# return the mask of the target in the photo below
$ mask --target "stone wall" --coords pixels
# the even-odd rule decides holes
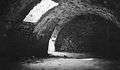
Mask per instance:
[[[47,55],[47,50],[48,42],[49,40],[47,36],[37,38],[35,33],[33,33],[33,31],[35,27],[36,26],[32,23],[22,22],[24,21],[22,21],[29,12],[33,7],[34,6],[39,2],[41,1],[37,0],[16,0],[12,1],[14,0],[9,1],[5,0],[7,1],[0,2],[2,6],[4,6],[7,8],[0,8],[1,9],[3,10],[1,14],[2,14],[2,16],[0,20],[0,46],[1,44],[0,49],[0,57],[11,57],[13,58],[21,56],[23,57],[26,56],[38,56],[43,57]],[[7,13],[3,13],[4,10]],[[7,2],[8,4],[8,5],[6,4]],[[6,5],[3,5],[4,4]]]
[[[56,51],[63,52],[77,53],[90,54],[91,56],[107,58],[117,58],[119,57],[120,43],[119,45],[120,39],[120,28],[118,28],[116,24],[111,22],[111,21],[106,20],[103,18],[97,15],[89,14],[85,14],[87,15],[83,15],[77,16],[67,23],[66,24],[62,30],[61,30],[59,34],[55,45],[56,47]]]
[[[97,52],[97,54],[102,55],[101,52],[104,52],[105,55],[113,55],[117,55],[119,50],[119,24],[119,5],[117,1],[111,2],[113,1],[104,1],[88,0],[79,2],[79,0],[74,0],[77,2],[75,2],[71,0],[67,1],[68,0],[63,1],[61,0],[60,5],[51,10],[45,14],[39,22],[35,25],[32,23],[27,23],[22,21],[28,13],[40,0],[11,0],[13,1],[5,0],[7,1],[2,0],[0,3],[1,9],[0,14],[2,15],[0,21],[0,39],[1,50],[0,48],[1,53],[0,54],[6,56],[17,56],[15,55],[22,56],[30,56],[34,55],[39,56],[39,55],[43,56],[43,52],[46,56],[47,51],[48,43],[50,37],[56,25],[61,25],[59,26],[65,25],[58,36],[58,37],[57,41],[56,46],[61,47],[59,48],[57,49],[60,51],[75,52],[79,52],[83,51],[87,52]],[[74,17],[82,15],[83,13],[83,16],[79,18],[82,21],[78,21],[79,17],[78,17],[74,19]],[[83,38],[81,38],[82,31],[83,29]],[[80,49],[73,49],[75,46]],[[96,51],[96,49],[100,49],[102,51]],[[77,47],[82,45],[86,47]],[[112,53],[114,49],[114,54],[113,53],[109,54],[111,51]],[[98,18],[92,16],[96,15]],[[115,46],[113,45],[118,46],[118,47],[113,48]],[[67,47],[71,47],[71,50],[70,48],[66,49]],[[71,24],[75,22],[75,25]],[[109,46],[112,49],[108,49]],[[106,51],[106,53],[104,49],[108,50],[108,51]],[[88,15],[90,14],[95,14],[93,15]],[[57,43],[61,42],[58,45]],[[2,8],[3,6],[6,8]],[[103,47],[103,46],[107,46],[107,47]],[[102,46],[103,48],[99,48]],[[80,36],[80,37],[77,36],[81,35]],[[62,47],[64,48],[60,49]],[[70,23],[69,25],[67,24]],[[93,30],[95,29],[96,31]],[[103,44],[100,43],[102,42]],[[97,45],[98,47],[95,46]]]

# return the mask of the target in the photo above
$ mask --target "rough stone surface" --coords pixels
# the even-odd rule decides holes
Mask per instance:
[[[3,57],[11,57],[13,58],[21,56],[23,57],[26,56],[38,56],[42,57],[43,55],[43,57],[47,55],[47,50],[48,42],[49,40],[47,36],[41,37],[39,37],[39,39],[35,36],[37,35],[33,33],[33,31],[35,27],[36,26],[32,23],[27,23],[22,21],[26,15],[27,15],[31,8],[39,2],[39,0],[18,0],[18,1],[16,0],[12,1],[14,0],[8,1],[7,0],[5,1],[0,1],[0,3],[3,2],[3,4],[9,3],[8,4],[8,5],[4,6],[8,8],[1,9],[7,13],[2,13],[2,17],[0,17],[1,18],[0,21],[0,46],[1,44],[0,49],[1,47],[0,52],[0,56]],[[0,5],[2,5],[1,3]]]
[[[45,48],[45,52],[44,53],[46,54],[48,43],[50,37],[55,26],[58,25],[63,26],[63,25],[67,26],[67,25],[63,23],[66,23],[72,19],[73,19],[73,17],[79,14],[80,15],[85,14],[87,15],[88,13],[98,15],[110,20],[110,21],[114,21],[110,23],[118,23],[119,14],[119,4],[115,4],[120,2],[118,1],[104,1],[100,2],[95,0],[90,0],[89,4],[82,2],[82,5],[76,2],[70,2],[68,1],[64,3],[65,2],[61,2],[61,4],[53,9],[48,12],[50,13],[45,14],[42,18],[37,24],[38,25],[33,25],[32,23],[28,23],[22,22],[22,21],[26,15],[33,7],[33,6],[37,4],[40,0],[14,0],[10,1],[6,0],[2,0],[1,2],[0,0],[0,5],[1,7],[5,6],[5,8],[0,8],[1,9],[0,14],[3,16],[0,16],[0,40],[1,49],[0,50],[2,56],[9,56],[14,55],[14,56],[18,55],[22,55],[24,54],[25,56],[32,55],[42,55]],[[93,48],[96,48],[102,50],[99,52],[101,52],[105,51],[101,48],[97,47],[94,46],[96,45],[100,45],[102,46],[109,45],[103,49],[108,49],[108,47],[112,48],[108,50],[110,50],[111,51],[107,51],[106,54],[113,55],[119,55],[118,51],[119,51],[119,28],[118,28],[113,24],[107,25],[109,24],[104,24],[102,22],[101,20],[96,21],[103,24],[95,25],[95,26],[88,23],[89,21],[83,21],[84,20],[86,19],[82,18],[81,17],[82,22],[84,23],[79,23],[81,24],[85,23],[87,25],[78,25],[78,24],[74,25],[77,32],[77,26],[78,28],[78,29],[84,29],[82,30],[89,33],[86,34],[82,36],[88,36],[85,42],[91,43],[98,42],[98,44],[91,44],[90,46],[94,45],[93,46]],[[61,39],[63,39],[63,44],[68,45],[70,45],[73,49],[73,45],[74,46],[78,47],[73,43],[76,43],[76,38],[78,39],[78,38],[73,36],[74,35],[80,35],[73,31],[72,33],[74,34],[70,34],[74,27],[69,32],[68,28],[73,24],[70,24],[62,30],[61,31],[59,36],[61,37],[62,32],[63,34],[63,35]],[[102,38],[100,38],[101,40],[97,40],[97,42],[95,37],[98,36],[97,39],[99,36],[98,37],[99,33],[100,32]],[[86,47],[86,52],[89,51],[97,51],[95,50],[91,50],[91,47]],[[106,42],[106,38],[110,36],[108,45]],[[94,27],[98,30],[98,32],[96,31],[97,32],[92,31],[92,27],[93,29]],[[107,30],[106,26],[107,28],[108,26],[108,31],[110,31],[107,37],[106,36],[107,35],[106,33],[108,32],[104,32]],[[66,51],[70,50],[73,52],[77,50],[77,49],[73,51],[69,48],[68,50],[64,50]],[[109,54],[109,52],[113,51],[114,50],[115,53],[113,54],[114,53]],[[69,35],[65,37],[64,37],[64,33],[67,34]],[[91,35],[93,40],[94,42],[91,41]],[[97,6],[103,5],[103,7],[99,7]],[[118,47],[113,48],[114,46],[118,46]],[[89,17],[89,20],[93,19]],[[94,17],[92,18],[96,19],[98,18]],[[93,33],[98,33],[98,35],[97,35]],[[84,40],[87,37],[83,37]],[[103,44],[100,44],[101,41],[102,41]],[[107,7],[103,9],[102,8],[104,7]],[[96,24],[95,21],[93,24]],[[113,12],[109,11],[112,10]],[[107,22],[109,21],[104,20]],[[118,26],[120,24],[117,24],[117,25]],[[90,22],[92,23],[92,21],[90,21]],[[103,25],[105,25],[105,27],[104,27]],[[82,28],[86,27],[85,28],[85,29]],[[78,33],[80,33],[79,30]],[[84,45],[89,45],[87,44],[86,44]],[[65,31],[67,31],[68,29],[68,32]],[[74,38],[69,38],[72,37]],[[77,6],[77,10],[76,8]],[[91,34],[92,32],[92,36]]]
[[[56,47],[56,51],[60,51],[63,52],[63,51],[67,52],[84,53],[90,53],[90,54],[98,56],[98,57],[102,57],[102,56],[110,58],[108,57],[118,57],[120,52],[119,53],[120,48],[120,44],[117,42],[120,42],[120,37],[119,39],[120,31],[119,33],[120,29],[120,28],[117,27],[117,25],[109,21],[108,21],[101,17],[100,16],[88,14],[88,15],[77,16],[65,25],[65,27],[61,30],[59,34],[55,45]]]

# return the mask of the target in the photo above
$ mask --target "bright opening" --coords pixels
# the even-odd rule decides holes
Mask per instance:
[[[49,41],[48,50],[48,54],[50,54],[56,56],[60,56],[65,57],[63,56],[72,57],[85,56],[83,54],[73,53],[63,52],[59,52],[55,51],[55,42],[57,38],[57,36],[59,32],[61,29],[59,26],[57,28],[56,26],[51,37]]]
[[[59,4],[51,0],[43,0],[35,6],[29,13],[25,18],[23,21],[28,22],[36,23],[41,17],[41,16],[47,12],[49,10],[54,7],[58,5]]]
[[[50,54],[54,52],[55,52],[55,42],[56,38],[52,37],[49,41],[48,52]]]

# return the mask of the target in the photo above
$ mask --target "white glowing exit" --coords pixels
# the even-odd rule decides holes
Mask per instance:
[[[50,9],[58,5],[59,4],[51,0],[43,0],[35,6],[29,13],[25,18],[23,21],[28,22],[36,23],[41,17],[43,14],[44,14]]]
[[[53,32],[49,41],[48,50],[48,54],[50,54],[54,56],[59,56],[64,57],[64,56],[68,57],[72,57],[77,58],[86,57],[86,55],[84,54],[74,53],[64,52],[60,52],[55,50],[55,44],[57,37],[59,33],[62,28],[63,27],[57,26],[56,26]]]

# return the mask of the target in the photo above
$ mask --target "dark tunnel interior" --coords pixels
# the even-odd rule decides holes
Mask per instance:
[[[36,34],[32,34],[32,30],[34,29],[35,25],[31,25],[33,24],[31,23],[22,22],[21,19],[22,21],[27,13],[28,15],[28,13],[33,6],[39,2],[40,2],[40,0],[32,1],[25,1],[27,5],[22,9],[22,12],[20,9],[22,5],[20,2],[21,1],[11,0],[12,1],[6,0],[1,0],[0,3],[0,18],[1,22],[0,26],[1,34],[0,36],[1,40],[1,51],[0,51],[2,56],[28,56],[34,55],[39,56],[38,52],[43,50],[43,49],[47,50],[47,48],[38,47],[39,45],[44,46],[48,46],[48,38],[44,37],[40,40],[38,40],[33,36]],[[115,50],[117,50],[119,47],[119,43],[118,43],[120,39],[119,38],[119,28],[116,27],[118,26],[111,24],[107,24],[108,21],[105,20],[103,19],[98,19],[95,17],[91,17],[87,18],[84,18],[89,16],[83,15],[84,16],[80,18],[83,22],[76,22],[75,20],[80,19],[77,17],[74,21],[68,23],[76,23],[75,25],[71,24],[62,29],[59,35],[60,36],[60,39],[58,36],[58,42],[61,38],[63,42],[64,41],[61,37],[63,37],[64,39],[64,33],[66,37],[67,33],[69,35],[74,37],[74,33],[75,35],[75,39],[72,41],[76,41],[79,42],[76,39],[76,34],[77,33],[81,32],[76,28],[81,29],[88,26],[89,28],[89,23],[87,26],[87,24],[85,25],[81,23],[84,23],[89,22],[88,20],[87,22],[86,19],[91,21],[90,22],[92,22],[93,21],[89,18],[95,18],[98,20],[92,20],[96,22],[93,22],[94,23],[100,21],[98,25],[90,25],[91,27],[93,26],[93,28],[96,26],[96,28],[101,29],[103,28],[102,34],[101,36],[103,36],[103,39],[105,38],[105,40],[104,41],[100,41],[99,39],[97,41],[99,40],[99,42],[103,42],[105,44],[100,44],[102,45],[96,43],[96,45],[103,46],[105,45],[110,46],[111,49],[109,49],[112,56],[113,45],[114,46],[116,46]],[[110,40],[107,42],[115,42],[114,44],[110,44],[105,42],[107,37],[106,36],[110,37]],[[30,27],[25,29],[27,30],[22,30],[22,26],[28,26]],[[71,30],[69,30],[69,28],[74,30],[76,30],[72,32],[74,32],[73,35],[72,34],[71,32],[69,34],[69,31],[73,31]],[[101,4],[102,2],[92,2],[96,4],[96,5],[100,3]],[[108,7],[112,5],[109,5],[109,6],[105,4],[106,5],[101,5],[104,6]],[[12,8],[10,7],[13,7],[14,11],[10,12]],[[83,27],[80,25],[77,24],[78,23],[80,23],[83,25]],[[101,23],[106,23],[106,24],[107,25],[103,24],[103,27]],[[103,31],[106,31],[105,33],[105,35]],[[63,45],[61,44],[61,42],[59,46]],[[111,34],[106,34],[110,32],[110,33]],[[103,22],[100,20],[104,20]],[[71,26],[75,26],[73,27],[71,28]],[[29,36],[27,39],[27,35]],[[88,30],[84,31],[87,32],[87,31]],[[86,46],[88,45],[86,44],[85,44]],[[27,53],[25,54],[24,51],[25,52]],[[47,54],[47,52],[44,53]],[[24,52],[25,55],[24,55],[23,55]],[[114,6],[117,7],[119,6]],[[17,8],[19,9],[14,9]],[[116,8],[111,8],[114,9]],[[11,13],[10,15],[8,14]],[[12,15],[14,14],[15,16]],[[75,27],[76,29],[73,28]],[[94,34],[93,36],[95,37]],[[117,51],[116,52],[118,55]],[[19,3],[20,5],[19,7]],[[118,15],[117,17],[119,17]],[[105,30],[109,30],[107,31]],[[92,32],[91,30],[90,32]],[[87,36],[86,34],[85,36]],[[88,40],[87,38],[86,40]],[[77,44],[79,44],[78,42]],[[86,49],[85,47],[84,49]],[[69,50],[68,48],[67,50]],[[80,50],[79,48],[78,50]],[[112,26],[114,27],[111,27]],[[89,37],[89,34],[88,35]],[[102,39],[101,37],[100,38]]]
[[[108,58],[108,59],[113,57],[114,58],[118,58],[119,56],[119,50],[117,49],[120,49],[120,44],[118,43],[120,39],[119,35],[120,33],[119,31],[120,29],[117,27],[118,26],[110,21],[106,20],[103,18],[97,15],[89,14],[86,15],[83,15],[77,16],[67,23],[66,24],[62,30],[60,32],[57,39],[56,44],[55,43],[56,49],[57,51],[61,51],[61,52],[63,51],[77,53],[90,53],[94,55],[96,56],[94,57],[97,57]]]
[[[7,70],[9,70],[9,66],[10,67],[8,62],[16,62],[23,59],[24,58],[28,57],[32,58],[33,56],[37,58],[49,58],[50,56],[48,53],[48,47],[50,36],[47,35],[35,37],[37,36],[37,33],[33,33],[34,30],[37,25],[34,24],[30,22],[24,22],[23,20],[33,7],[40,2],[42,1],[40,0],[0,0],[0,70],[2,66],[4,69],[4,65],[8,65],[6,69]],[[55,50],[61,52],[77,53],[90,54],[91,56],[92,57],[99,58],[112,61],[116,60],[120,61],[120,29],[119,24],[117,24],[110,20],[108,20],[98,15],[89,13],[89,14],[78,15],[73,18],[64,25],[64,26],[60,31],[56,40],[55,46]],[[111,10],[113,15],[115,16],[118,22],[120,22],[120,18],[119,5],[120,1],[106,0],[85,0],[86,2],[88,1],[90,5],[95,4],[93,5],[104,7]],[[55,1],[59,3],[59,1],[57,0],[52,0]],[[62,0],[60,0],[61,3]],[[13,69],[15,68],[13,67],[12,67]],[[67,1],[69,0],[65,0]]]
[[[2,57],[13,59],[18,57],[22,57],[37,56],[43,57],[45,56],[46,58],[47,54],[47,50],[48,42],[49,41],[47,37],[41,37],[38,41],[36,37],[35,39],[35,34],[32,33],[32,32],[34,28],[36,26],[31,23],[27,23],[22,21],[32,8],[39,2],[40,2],[40,0],[32,1],[25,1],[25,2],[28,2],[25,7],[24,7],[21,12],[21,6],[22,8],[24,5],[22,6],[22,2],[21,4],[19,3],[23,0],[19,1],[13,0],[9,1],[9,0],[4,1],[4,0],[0,2],[1,7],[0,10],[0,15],[1,13],[0,19],[1,17],[0,22],[0,46],[1,44],[0,49],[1,47],[0,51],[0,55],[1,55],[0,57]],[[47,47],[42,47],[45,46]],[[23,1],[24,2],[24,1],[24,0]]]

